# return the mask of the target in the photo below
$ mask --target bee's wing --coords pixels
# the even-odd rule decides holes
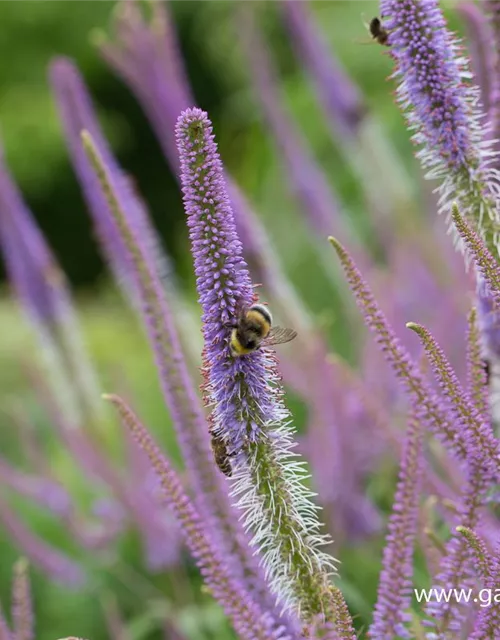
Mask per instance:
[[[288,328],[284,328],[279,326],[273,326],[270,331],[268,335],[262,343],[262,346],[270,346],[284,343],[288,342],[292,340],[297,336],[297,332],[292,329]]]

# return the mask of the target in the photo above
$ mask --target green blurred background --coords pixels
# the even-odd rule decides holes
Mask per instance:
[[[74,57],[90,88],[103,126],[122,166],[135,177],[196,314],[192,272],[180,195],[150,128],[136,101],[100,58],[89,37],[93,29],[107,29],[114,3],[105,1],[0,1],[0,128],[6,159],[27,201],[73,285],[88,345],[105,390],[115,390],[118,362],[133,393],[136,409],[171,452],[175,450],[151,359],[133,313],[124,306],[110,281],[93,239],[83,200],[68,158],[47,79],[47,65],[55,54]],[[297,207],[287,192],[272,140],[266,130],[241,60],[234,20],[234,2],[209,0],[194,3],[184,0],[170,3],[197,101],[212,116],[224,164],[246,191],[262,217],[281,254],[287,270],[309,307],[327,323],[341,312],[332,285],[319,265],[314,244],[304,241]],[[130,638],[162,637],[158,620],[176,614],[189,640],[232,637],[218,607],[201,591],[197,576],[188,559],[186,571],[147,577],[133,532],[122,537],[116,558],[109,558],[109,570],[97,569],[89,592],[72,594],[50,583],[34,569],[35,603],[39,639],[48,640],[72,634],[97,640],[108,637],[103,620],[102,593],[109,604],[115,597],[129,625]],[[325,37],[352,79],[361,87],[370,110],[377,116],[411,174],[419,176],[404,123],[392,99],[393,86],[386,82],[392,64],[381,48],[364,45],[368,37],[361,18],[378,14],[376,1],[339,1],[310,2]],[[257,2],[266,36],[279,66],[283,96],[362,236],[367,226],[356,181],[327,135],[324,118],[291,48],[272,2]],[[20,458],[11,420],[13,407],[27,405],[41,433],[54,464],[77,495],[85,482],[54,439],[22,373],[22,365],[32,351],[32,337],[4,287],[0,299],[0,443],[7,456]],[[367,617],[376,591],[380,541],[344,551],[342,572],[347,596],[361,615]],[[49,516],[17,498],[13,503],[34,531],[56,544],[79,554]],[[7,604],[11,566],[19,551],[0,533],[0,597]],[[380,501],[389,503],[393,476],[376,480]],[[350,356],[345,332],[339,325],[332,335],[332,345]],[[109,454],[119,447],[117,431],[110,425]],[[291,399],[301,428],[304,411]],[[461,28],[451,15],[452,28]]]

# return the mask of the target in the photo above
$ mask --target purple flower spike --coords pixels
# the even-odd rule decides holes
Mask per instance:
[[[456,229],[460,236],[475,265],[478,272],[487,283],[498,306],[500,312],[500,268],[494,256],[489,250],[478,234],[473,230],[460,214],[458,206],[454,203],[452,206],[452,219],[455,224]]]
[[[101,130],[89,95],[77,68],[69,59],[57,58],[52,63],[50,69],[50,78],[65,131],[70,155],[92,217],[97,235],[117,282],[122,286],[132,302],[136,303],[136,293],[133,289],[129,257],[113,222],[105,196],[100,189],[99,182],[81,145],[80,133],[84,128],[92,135],[107,165],[114,175],[116,187],[126,205],[126,209],[129,222],[142,237],[159,268],[163,273],[165,257],[161,253],[160,244],[150,224],[141,202],[137,198],[129,178],[117,163]]]
[[[328,622],[323,618],[319,617],[319,619],[314,620],[305,634],[308,640],[356,640],[357,636],[354,630],[352,619],[342,593],[337,587],[332,587],[331,590],[333,600],[335,604],[337,618],[335,623]]]
[[[465,23],[468,36],[468,47],[471,59],[471,65],[478,85],[481,91],[481,102],[486,112],[490,114],[490,102],[493,84],[497,82],[494,71],[494,63],[495,55],[490,43],[493,34],[489,28],[488,22],[484,13],[478,5],[472,2],[461,2],[456,7],[457,12],[461,15]]]
[[[366,112],[366,106],[359,90],[347,76],[345,72],[333,57],[319,31],[315,26],[309,12],[308,3],[298,0],[279,3],[286,24],[292,37],[292,43],[303,60],[311,78],[315,81],[319,95],[325,111],[330,116],[336,131],[345,141],[350,141],[357,135],[360,124]]]
[[[417,526],[419,499],[422,477],[422,453],[423,437],[422,428],[414,416],[410,416],[409,424],[400,466],[399,477],[387,534],[373,623],[370,628],[369,636],[375,640],[390,640],[396,636],[403,638],[411,638],[405,624],[408,620],[407,611],[411,604],[411,581],[413,574],[413,552]]]
[[[467,391],[482,420],[486,423],[491,423],[488,389],[489,383],[485,370],[481,341],[481,337],[477,321],[477,312],[474,307],[469,314],[468,321],[467,346]]]
[[[71,300],[68,285],[65,277],[26,205],[5,164],[0,149],[0,248],[4,256],[9,279],[29,320],[35,331],[41,345],[46,373],[49,378],[54,395],[74,426],[80,423],[85,411],[94,418],[99,415],[100,408],[96,402],[98,395],[94,372],[87,355]]]
[[[306,142],[280,99],[277,80],[269,51],[255,22],[255,10],[246,7],[241,10],[241,19],[238,25],[238,32],[242,34],[244,47],[255,89],[252,93],[260,102],[266,120],[284,160],[284,173],[289,182],[289,186],[301,203],[303,211],[314,231],[323,238],[332,232],[333,227],[343,231],[346,227],[340,205],[323,172],[312,156]]]
[[[241,357],[233,356],[229,344],[231,325],[255,300],[254,294],[227,194],[222,165],[212,131],[212,126],[205,112],[195,107],[182,113],[178,121],[176,132],[181,164],[181,177],[202,315],[207,404],[212,407],[211,430],[223,439],[230,454],[234,481],[234,495],[239,496],[238,506],[244,511],[245,525],[254,535],[252,543],[261,552],[272,590],[287,607],[292,607],[306,620],[321,613],[334,617],[334,608],[328,588],[329,570],[334,567],[333,560],[318,548],[326,541],[318,532],[319,525],[310,493],[302,483],[304,476],[302,466],[291,454],[293,432],[288,424],[290,418],[282,400],[283,392],[274,356],[263,348]]]
[[[65,321],[69,302],[67,286],[65,277],[34,221],[8,171],[0,150],[0,242],[10,280],[24,309],[27,310],[34,324],[44,332],[53,334],[59,324]]]
[[[460,214],[458,207],[454,204],[452,208],[452,218],[463,242],[476,267],[477,279],[478,320],[484,357],[496,360],[500,358],[500,268],[496,260],[478,234],[474,232]]]
[[[470,75],[465,58],[461,57],[459,44],[448,30],[437,0],[410,0],[404,3],[397,0],[381,0],[380,5],[385,27],[389,33],[390,51],[396,63],[394,75],[399,81],[397,93],[398,101],[414,133],[413,140],[420,148],[418,156],[429,177],[440,181],[440,210],[449,214],[451,201],[455,199],[466,217],[484,236],[489,250],[496,253],[498,244],[499,219],[496,205],[499,193],[498,174],[491,166],[493,150],[483,142],[484,117],[478,107],[478,89],[470,84]]]
[[[23,558],[16,562],[14,568],[12,606],[13,629],[16,640],[34,640],[34,625],[31,595],[28,573],[28,562]]]
[[[21,471],[12,465],[6,460],[0,457],[0,479],[6,486],[10,486],[13,490],[48,508],[52,512],[60,516],[68,515],[71,511],[71,498],[65,489],[57,482],[49,477],[41,476],[25,473]]]
[[[79,587],[86,581],[86,576],[81,566],[65,555],[50,546],[35,535],[22,523],[3,497],[0,496],[0,519],[4,527],[25,555],[32,563],[37,565],[54,580],[69,587]]]

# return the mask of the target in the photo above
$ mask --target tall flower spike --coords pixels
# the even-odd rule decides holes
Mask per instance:
[[[478,235],[470,227],[462,217],[456,204],[452,205],[452,217],[458,232],[475,264],[478,275],[477,284],[478,320],[485,356],[490,357],[500,358],[500,268],[496,260]]]
[[[411,129],[415,131],[412,139],[420,148],[418,155],[423,167],[428,170],[427,177],[439,180],[440,210],[449,215],[452,200],[456,200],[465,216],[483,236],[490,251],[496,254],[499,243],[499,219],[496,207],[499,194],[498,174],[490,165],[494,154],[491,142],[483,142],[484,128],[484,117],[478,105],[478,89],[470,84],[470,74],[465,57],[461,57],[460,46],[448,30],[437,0],[410,0],[404,3],[397,0],[381,0],[380,5],[385,27],[388,31],[391,54],[397,64],[394,75],[399,81],[397,99]]]
[[[500,603],[497,599],[497,590],[500,579],[500,547],[497,545],[496,551],[490,565],[490,575],[488,580],[484,586],[489,589],[489,594],[495,594],[489,607],[481,607],[475,623],[474,630],[470,636],[470,640],[487,640],[494,638],[500,628]]]
[[[497,261],[479,236],[469,225],[463,218],[456,203],[452,204],[452,219],[455,224],[455,226],[472,258],[478,271],[491,290],[491,294],[500,310],[500,268]]]
[[[154,261],[157,269],[163,273],[168,274],[169,268],[165,254],[161,251],[161,244],[149,220],[142,202],[131,184],[130,179],[117,163],[99,125],[90,96],[86,89],[85,84],[76,66],[68,59],[60,57],[53,60],[50,67],[50,79],[65,132],[69,152],[94,224],[98,239],[104,251],[105,256],[117,281],[132,302],[136,302],[136,293],[133,287],[133,278],[130,273],[130,264],[127,253],[114,224],[105,196],[100,189],[99,182],[81,145],[80,132],[84,129],[89,131],[114,177],[116,188],[125,204],[128,222],[141,237]]]
[[[294,640],[275,624],[271,616],[263,612],[242,587],[240,582],[234,579],[213,542],[203,521],[196,511],[189,498],[184,492],[179,479],[142,423],[121,398],[115,395],[106,395],[105,399],[113,403],[124,425],[147,455],[153,468],[159,479],[166,500],[172,509],[179,524],[187,545],[198,565],[207,585],[230,619],[238,635],[244,640]]]
[[[328,622],[320,616],[319,619],[314,620],[308,629],[303,630],[303,635],[309,640],[356,640],[357,636],[353,626],[353,622],[342,593],[337,587],[332,587],[331,590],[333,600],[335,604],[337,619],[335,623]]]
[[[342,593],[337,587],[332,587],[331,591],[337,614],[337,620],[335,624],[336,633],[337,633],[338,640],[356,640],[356,634],[353,627],[353,622]]]
[[[409,638],[408,630],[405,625],[408,621],[407,612],[411,604],[411,581],[413,574],[413,555],[418,519],[418,508],[422,477],[422,452],[423,438],[422,427],[412,414],[409,420],[408,429],[401,460],[398,482],[389,523],[381,570],[377,601],[374,612],[374,620],[369,631],[369,637],[379,640],[389,640],[394,637]]]
[[[469,455],[469,459],[490,478],[500,479],[500,446],[492,431],[491,425],[484,422],[470,398],[460,383],[442,350],[428,330],[423,326],[413,323],[407,323],[407,327],[416,333],[421,340],[430,363],[444,395],[449,403],[450,412],[455,417],[456,425],[462,428],[465,442]]]
[[[351,257],[344,247],[334,238],[330,237],[329,240],[336,252],[344,269],[349,283],[364,317],[365,323],[374,333],[378,344],[397,377],[408,394],[420,418],[441,440],[445,440],[451,450],[459,459],[464,460],[469,456],[463,436],[450,419],[431,388],[424,380],[417,368],[395,334],[377,303],[373,294],[359,272]]]
[[[0,148],[0,248],[4,256],[9,279],[39,341],[48,380],[61,406],[72,418],[73,425],[77,425],[86,411],[95,418],[101,408],[96,405],[98,394],[94,373],[85,349],[65,276],[52,253],[7,168]]]
[[[458,526],[457,531],[465,540],[471,549],[476,559],[477,572],[483,583],[485,584],[491,580],[493,571],[493,561],[489,552],[484,542],[474,531],[467,527],[463,526]]]
[[[467,42],[471,60],[471,65],[475,79],[480,89],[481,95],[481,102],[486,112],[491,116],[490,107],[490,102],[493,84],[497,81],[495,77],[494,64],[494,53],[491,46],[491,41],[492,33],[485,15],[481,7],[473,2],[461,2],[456,6],[456,10],[463,19],[465,23],[466,29],[468,35]]]
[[[245,525],[254,535],[252,543],[261,552],[272,590],[287,607],[292,607],[307,620],[320,613],[334,616],[329,586],[329,570],[334,567],[332,559],[319,549],[326,541],[318,532],[320,525],[309,492],[303,484],[304,474],[302,463],[295,460],[291,450],[294,445],[289,415],[282,400],[283,393],[273,354],[263,349],[241,357],[233,356],[228,343],[229,327],[255,299],[225,187],[222,165],[207,114],[193,107],[180,116],[176,131],[181,164],[181,177],[201,307],[204,342],[204,372],[206,379],[206,401],[212,408],[212,430],[226,442],[234,469],[234,495],[239,497],[238,506],[243,510]]]
[[[467,391],[475,407],[479,413],[483,421],[487,423],[491,423],[488,388],[489,384],[488,378],[485,371],[485,362],[483,358],[481,343],[481,338],[477,321],[477,312],[474,307],[470,312],[468,318],[467,349]]]
[[[28,573],[28,564],[26,559],[22,558],[16,562],[14,568],[12,606],[13,629],[16,640],[34,640],[34,624],[30,585]]]
[[[340,136],[343,140],[350,141],[356,137],[367,110],[363,97],[359,89],[349,78],[336,59],[332,56],[327,44],[319,31],[316,27],[310,14],[308,3],[300,0],[292,2],[283,2],[278,5],[283,14],[284,21],[290,33],[292,45],[296,48],[298,53],[303,60],[309,75],[316,84],[324,109],[330,116],[335,128],[335,138]]]
[[[138,295],[144,322],[155,357],[165,401],[171,412],[178,439],[197,497],[197,505],[218,543],[224,548],[232,568],[238,576],[246,576],[247,581],[263,600],[269,599],[254,559],[249,553],[248,542],[243,536],[229,501],[221,475],[214,465],[208,441],[208,427],[191,381],[179,343],[170,310],[155,269],[139,235],[130,224],[120,192],[116,190],[116,179],[104,162],[100,152],[88,132],[82,132],[82,138],[84,147],[98,177],[119,234],[127,251],[132,267],[130,271]]]
[[[82,585],[87,577],[82,567],[67,556],[60,552],[43,541],[29,530],[17,516],[1,494],[0,497],[0,520],[12,539],[25,555],[33,564],[38,566],[55,581],[73,588]]]

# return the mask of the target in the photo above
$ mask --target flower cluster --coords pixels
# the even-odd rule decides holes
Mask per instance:
[[[497,511],[500,456],[495,405],[495,370],[500,364],[500,287],[497,155],[461,46],[449,31],[435,0],[381,0],[382,26],[388,33],[388,53],[396,65],[397,97],[427,176],[439,180],[437,209],[446,212],[477,279],[471,278],[436,216],[413,215],[411,190],[393,148],[380,133],[358,90],[330,55],[310,9],[300,0],[282,3],[275,15],[290,33],[293,48],[311,80],[346,163],[356,174],[384,260],[378,262],[340,212],[350,206],[336,193],[283,100],[272,59],[259,28],[259,11],[247,6],[238,16],[253,89],[297,200],[297,227],[316,252],[326,307],[339,301],[334,332],[306,306],[274,247],[267,228],[223,166],[209,115],[195,103],[168,7],[154,2],[148,20],[135,0],[125,0],[114,14],[114,39],[97,38],[99,53],[136,95],[150,121],[182,193],[199,305],[189,305],[148,215],[145,200],[114,156],[102,131],[84,80],[72,60],[56,58],[49,75],[72,160],[104,259],[144,332],[162,393],[161,425],[170,420],[184,468],[178,470],[175,452],[163,448],[124,398],[129,389],[100,397],[98,377],[85,348],[67,281],[2,159],[0,163],[0,244],[10,283],[44,356],[43,364],[28,359],[24,368],[36,395],[38,411],[45,412],[86,493],[80,500],[34,432],[36,420],[26,407],[7,408],[28,467],[13,462],[6,452],[0,459],[0,522],[24,555],[52,580],[92,594],[102,576],[113,571],[129,588],[157,589],[141,581],[121,556],[121,535],[132,525],[140,535],[145,574],[165,574],[191,607],[199,605],[183,586],[202,583],[241,640],[354,640],[364,627],[370,639],[488,640],[499,635],[500,602],[484,608],[450,599],[418,604],[411,601],[412,587],[431,583],[434,589],[495,588],[500,576]],[[486,14],[464,7],[472,39],[489,32],[496,50],[477,42],[473,50],[491,130],[498,131],[498,81],[484,70],[499,68],[499,2],[485,2]],[[0,610],[0,640],[33,640],[34,620],[25,560],[16,564],[10,621]],[[64,552],[36,532],[19,516],[18,496],[47,510],[52,526],[65,534]],[[165,638],[205,637],[177,615],[162,609]],[[103,445],[110,426],[109,404],[125,429],[122,462]],[[106,592],[103,606],[111,637],[127,637],[126,624],[115,601]],[[374,611],[366,602],[375,599],[372,538],[381,532],[386,511],[388,516]],[[274,316],[297,337],[292,344],[273,350]],[[156,592],[138,603],[151,618],[158,617]],[[344,359],[329,346],[342,341],[342,326],[349,334]],[[374,341],[364,340],[353,298]],[[201,328],[203,345],[197,353],[194,327]],[[184,545],[199,570],[196,574],[181,551]],[[470,309],[470,292],[476,290],[477,308]],[[245,350],[241,344],[245,331],[251,339]],[[295,423],[306,423],[297,435]]]

